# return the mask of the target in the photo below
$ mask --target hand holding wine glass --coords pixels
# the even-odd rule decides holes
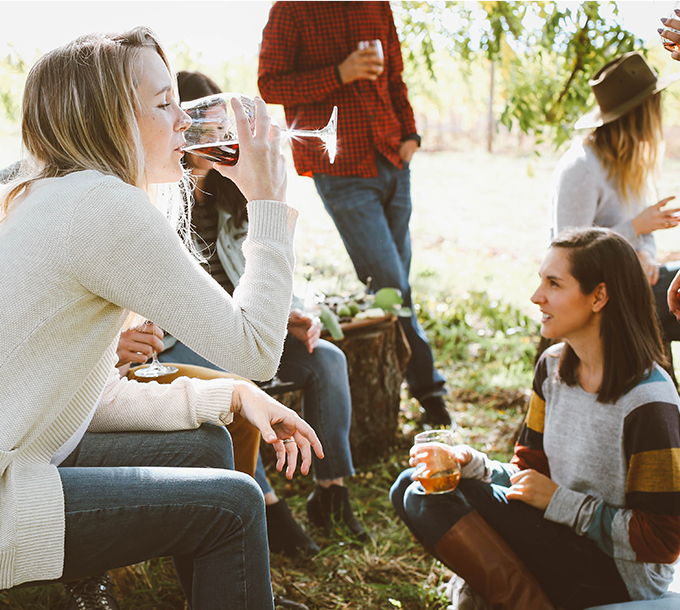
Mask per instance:
[[[665,28],[659,28],[658,32],[661,36],[661,41],[665,49],[671,52],[671,56],[676,60],[680,59],[680,16],[676,12],[680,7],[680,3],[676,3],[675,7],[670,13],[668,17],[661,20]]]
[[[322,129],[307,130],[299,129],[282,129],[272,121],[267,112],[265,103],[259,98],[252,99],[238,93],[221,93],[183,103],[182,107],[192,119],[192,125],[185,133],[186,145],[185,152],[204,157],[220,165],[215,167],[224,175],[234,180],[248,199],[247,186],[240,184],[238,178],[241,173],[257,173],[259,177],[252,177],[255,186],[267,180],[269,170],[276,166],[272,161],[272,153],[278,153],[280,163],[285,170],[285,161],[280,152],[280,140],[283,135],[289,138],[312,137],[321,139],[328,153],[330,162],[334,162],[337,139],[337,107],[333,111],[328,124]],[[239,156],[247,153],[249,158],[247,170],[230,170],[225,166],[235,166]]]
[[[286,162],[281,150],[281,128],[269,117],[264,101],[258,97],[254,100],[244,101],[244,95],[239,98],[233,97],[228,100],[231,113],[227,118],[235,123],[227,128],[233,132],[235,125],[237,138],[236,147],[243,162],[236,164],[236,160],[229,159],[225,162],[219,161],[215,169],[235,182],[248,201],[259,199],[266,199],[286,202],[287,173]],[[249,113],[251,103],[255,114]]]
[[[178,368],[173,366],[167,366],[160,363],[157,358],[157,351],[155,348],[152,353],[152,362],[148,367],[136,369],[134,373],[135,378],[150,379],[154,379],[163,376],[169,375],[178,372]],[[141,331],[145,333],[145,329],[154,324],[148,319],[145,324],[141,327]]]
[[[349,55],[338,67],[340,78],[343,84],[348,84],[357,80],[369,80],[374,81],[381,75],[384,69],[384,55],[381,41],[378,39],[373,40],[367,40],[359,42],[356,50]]]
[[[115,367],[121,367],[132,363],[143,364],[147,362],[153,355],[154,351],[162,352],[163,348],[162,339],[164,335],[163,331],[155,324],[144,324],[144,325],[133,327],[126,330],[121,333],[119,338],[116,352],[118,357],[118,361]]]

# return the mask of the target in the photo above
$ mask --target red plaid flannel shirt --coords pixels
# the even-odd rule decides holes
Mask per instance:
[[[271,9],[268,22],[264,29],[259,60],[258,83],[261,95],[266,102],[284,105],[287,123],[305,129],[321,128],[327,123],[334,105],[338,105],[338,151],[335,164],[331,165],[320,140],[313,138],[298,139],[292,143],[296,170],[301,176],[322,173],[340,176],[373,177],[377,175],[375,152],[379,152],[397,167],[402,165],[398,152],[401,142],[416,133],[415,119],[407,95],[407,88],[402,79],[403,64],[400,45],[389,2],[315,2],[277,1]],[[385,58],[384,71],[376,81],[358,80],[345,85],[341,84],[336,67],[356,49],[360,40],[381,39]]]

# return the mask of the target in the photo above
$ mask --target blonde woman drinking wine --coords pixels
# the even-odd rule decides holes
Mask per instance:
[[[262,493],[249,476],[234,472],[230,438],[224,427],[236,412],[251,422],[277,451],[277,466],[292,477],[300,452],[304,474],[310,469],[312,451],[322,457],[321,444],[308,424],[247,381],[178,379],[168,386],[123,380],[115,369],[117,340],[130,311],[152,320],[221,367],[255,379],[268,379],[276,372],[283,344],[292,292],[293,236],[297,212],[285,203],[285,161],[280,150],[280,130],[271,124],[263,101],[257,101],[254,134],[241,107],[235,103],[242,158],[235,167],[218,169],[237,183],[249,201],[249,234],[244,247],[248,268],[233,299],[205,273],[175,232],[182,197],[164,197],[182,179],[181,157],[188,117],[178,106],[174,80],[162,47],[149,29],[139,28],[124,34],[84,36],[41,57],[27,77],[23,105],[22,137],[31,170],[10,183],[0,196],[0,456],[0,590],[35,581],[73,580],[158,556],[171,556],[191,609],[273,609]]]

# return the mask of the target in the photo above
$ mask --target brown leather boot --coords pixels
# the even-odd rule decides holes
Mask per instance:
[[[522,561],[501,537],[477,512],[473,511],[459,520],[440,540],[435,547],[436,553],[440,560],[461,577],[495,610],[554,610],[554,607],[534,577]]]

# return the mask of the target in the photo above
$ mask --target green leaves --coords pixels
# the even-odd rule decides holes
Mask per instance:
[[[642,47],[643,41],[624,29],[619,20],[616,3],[587,1],[579,4],[538,1],[487,1],[475,2],[411,2],[393,3],[393,9],[402,41],[406,63],[416,67],[409,66],[409,77],[422,80],[427,73],[434,81],[442,75],[444,62],[436,62],[435,57],[443,57],[442,50],[448,51],[450,57],[460,58],[460,69],[471,74],[472,65],[494,61],[494,107],[500,106],[500,123],[509,129],[517,128],[527,134],[535,135],[539,141],[549,139],[556,147],[569,138],[573,124],[592,104],[588,80],[599,68],[617,55]]]
[[[394,288],[386,287],[376,292],[372,307],[382,309],[386,312],[401,317],[410,317],[412,312],[410,308],[402,308],[403,300],[400,290]]]
[[[517,308],[493,299],[485,292],[471,292],[459,297],[446,297],[439,295],[432,300],[424,300],[420,294],[415,296],[416,301],[421,302],[419,317],[434,349],[436,362],[443,364],[448,370],[447,376],[451,385],[485,391],[511,387],[530,387],[537,344],[540,335],[538,325],[529,317]]]
[[[344,334],[340,326],[338,318],[325,304],[319,304],[320,311],[319,318],[324,328],[329,331],[331,337],[335,340],[341,340],[344,338]]]
[[[28,66],[24,60],[13,50],[4,57],[0,58],[0,119],[3,115],[12,123],[16,123],[19,121],[21,112],[20,104]]]

